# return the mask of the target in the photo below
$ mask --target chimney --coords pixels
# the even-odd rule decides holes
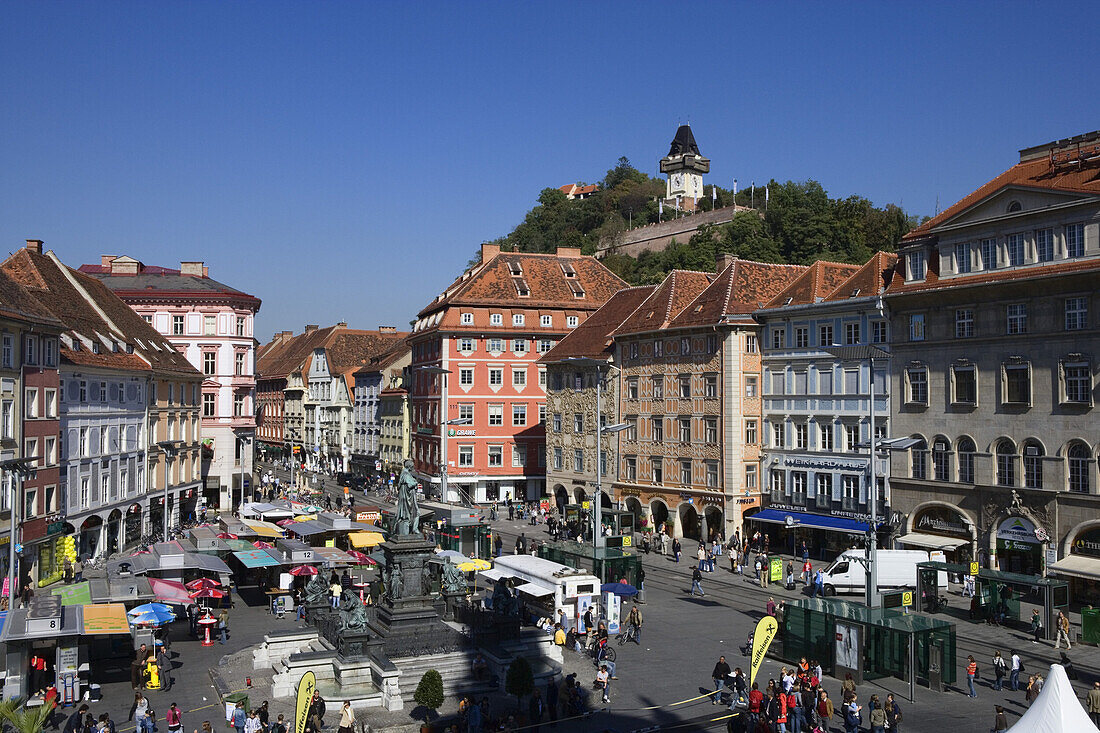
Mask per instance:
[[[111,263],[116,257],[113,255],[101,255],[101,267],[110,267]]]
[[[43,241],[36,239],[26,239],[26,248],[28,251],[40,254],[42,253],[42,249]]]
[[[318,329],[318,325],[314,324],[307,324],[304,328],[304,333],[310,333]]]
[[[396,326],[391,326],[379,325],[378,328],[379,333],[396,333]]]
[[[579,258],[582,256],[580,247],[570,247],[558,246],[556,249],[556,256],[564,258]]]
[[[727,268],[738,260],[736,255],[726,252],[728,253],[719,253],[716,257],[716,273],[720,274],[726,270]]]
[[[128,257],[116,257],[111,260],[110,267],[110,275],[138,275],[143,267],[142,263]]]
[[[184,276],[199,277],[206,277],[206,270],[202,261],[181,261],[180,266],[180,274]]]
[[[481,259],[482,263],[485,263],[500,253],[500,248],[499,244],[483,243],[481,245]]]

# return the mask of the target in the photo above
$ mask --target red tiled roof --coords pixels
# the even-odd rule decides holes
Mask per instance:
[[[59,328],[63,325],[48,309],[41,305],[37,299],[23,286],[4,271],[0,269],[0,317]]]
[[[568,334],[540,359],[542,363],[554,362],[576,357],[606,360],[610,357],[610,348],[613,342],[612,333],[652,294],[656,287],[651,285],[623,289],[618,292],[584,322]]]
[[[261,347],[257,360],[257,379],[286,378],[290,373],[300,370],[305,359],[311,355],[316,347],[324,343],[335,327],[317,329],[294,336],[279,342],[272,342]]]
[[[388,368],[410,352],[410,346],[403,340],[392,345],[389,349],[371,357],[366,364],[360,367],[355,373],[356,375],[382,371]]]
[[[99,340],[97,334],[116,339],[135,348],[132,354],[107,348],[100,342],[99,354],[86,347],[76,351],[61,344],[61,357],[71,363],[110,368],[168,373],[191,377],[200,375],[182,354],[150,325],[97,279],[62,265],[50,254],[38,254],[22,248],[6,260],[0,267],[29,291],[41,305],[59,320],[67,332],[95,341]]]
[[[969,208],[1007,187],[1012,186],[1042,190],[1092,194],[1100,194],[1100,166],[1095,162],[1100,154],[1100,145],[1096,145],[1092,162],[1079,165],[1052,165],[1049,157],[1045,156],[1019,163],[988,182],[929,220],[912,230],[902,238],[903,242],[919,238]]]
[[[836,289],[825,298],[826,301],[836,301],[845,300],[852,297],[879,295],[885,292],[893,278],[895,264],[898,258],[896,254],[879,251],[872,258],[855,273],[838,285]]]
[[[418,313],[420,319],[449,305],[497,305],[526,309],[549,308],[593,311],[627,284],[595,258],[590,256],[572,257],[553,254],[539,254],[502,252],[465,272],[440,295]],[[526,285],[530,296],[520,298],[515,284],[521,279]],[[570,284],[579,284],[585,293],[583,298],[576,298]],[[567,278],[562,269],[563,265],[571,266],[576,273],[575,277]],[[518,277],[511,276],[510,267],[512,263],[518,264],[522,274]]]
[[[764,307],[777,307],[789,304],[796,305],[811,304],[817,302],[836,290],[838,286],[859,270],[861,266],[824,261],[816,261]]]
[[[670,328],[691,327],[721,323],[728,315],[749,314],[762,306],[806,270],[807,266],[764,263],[738,259],[731,264],[671,323]]]
[[[615,336],[654,331],[666,327],[701,293],[707,289],[717,274],[683,270],[672,270],[656,288],[614,332]]]
[[[401,331],[381,331],[350,329],[339,326],[318,329],[263,346],[257,364],[258,379],[286,378],[291,372],[307,370],[314,351],[321,348],[325,350],[330,373],[343,376],[351,388],[350,379],[354,372],[378,357],[389,355],[396,351],[398,355],[408,348],[404,343],[409,333]]]

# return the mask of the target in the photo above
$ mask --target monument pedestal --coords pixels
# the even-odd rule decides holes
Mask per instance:
[[[463,591],[454,592],[450,591],[443,591],[443,595],[445,602],[445,613],[444,620],[449,621],[455,621],[455,609],[457,604],[466,597],[467,593]]]

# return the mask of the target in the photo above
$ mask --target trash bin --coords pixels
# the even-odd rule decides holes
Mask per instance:
[[[232,712],[238,702],[243,702],[243,707],[246,712],[250,709],[250,703],[248,694],[238,692],[228,694],[223,698],[225,718],[228,722],[231,718]]]
[[[1081,641],[1092,644],[1096,644],[1100,643],[1100,609],[1088,607],[1081,610],[1082,617],[1081,636]]]
[[[101,685],[92,682],[88,687],[89,698],[91,702],[98,702],[102,700]]]

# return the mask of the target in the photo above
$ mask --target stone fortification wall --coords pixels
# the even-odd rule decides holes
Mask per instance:
[[[624,254],[636,257],[644,251],[662,251],[667,248],[673,239],[685,244],[699,228],[705,225],[718,225],[730,222],[736,212],[750,210],[746,207],[736,206],[729,206],[714,210],[633,229],[621,233],[613,239],[601,240],[596,255],[601,258],[611,254]],[[670,216],[676,212],[670,211]]]

